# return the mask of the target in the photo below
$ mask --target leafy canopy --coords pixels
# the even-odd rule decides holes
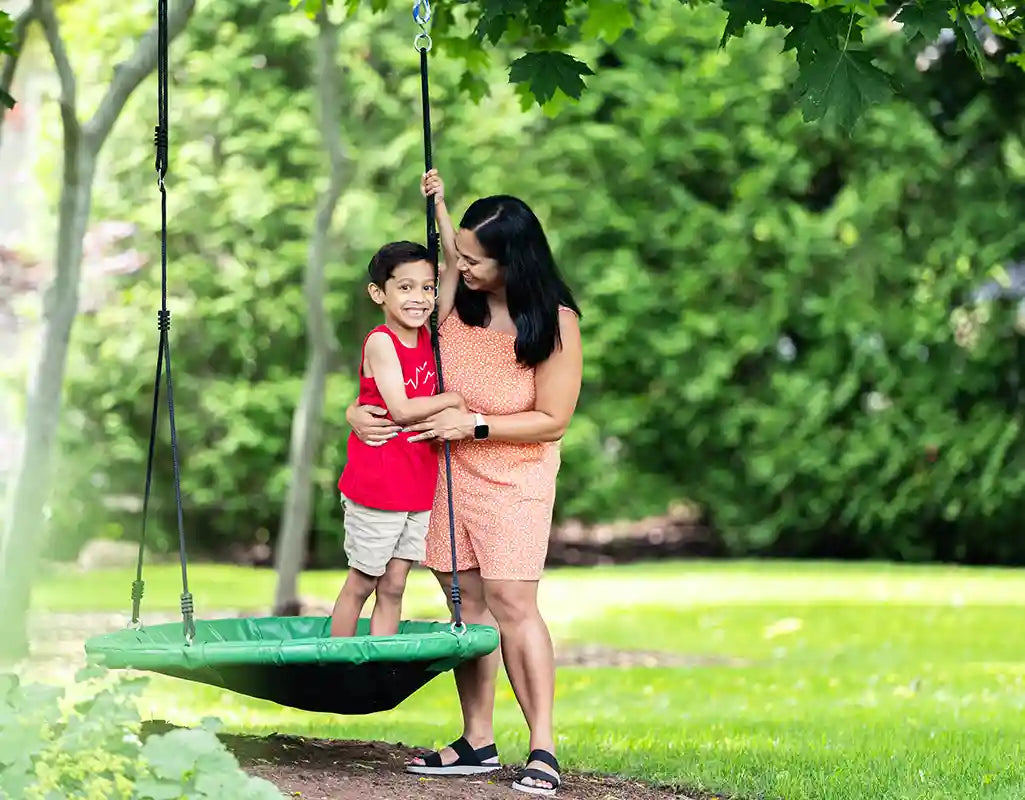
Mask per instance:
[[[987,73],[984,39],[1004,40],[1009,60],[1025,70],[1023,11],[1008,0],[993,0],[986,5],[976,1],[911,0],[901,3],[878,0],[808,0],[718,0],[728,15],[720,43],[724,47],[731,38],[742,36],[750,24],[777,27],[786,31],[784,50],[794,50],[799,69],[796,87],[805,120],[811,122],[831,117],[844,128],[851,128],[869,106],[901,91],[892,77],[866,50],[865,34],[888,29],[903,36],[912,51],[923,49],[946,32],[955,37],[957,48],[968,55],[982,75]],[[511,41],[526,52],[511,64],[508,80],[520,88],[525,103],[556,104],[559,97],[578,99],[585,88],[584,77],[595,74],[589,65],[567,51],[580,42],[597,41],[611,44],[633,27],[642,5],[660,0],[436,0],[432,7],[431,36],[447,55],[462,59],[466,68],[461,86],[477,101],[488,91],[478,72],[486,46]],[[325,3],[343,5],[350,14],[362,3],[379,12],[395,9],[388,0],[289,0],[314,16]],[[0,10],[0,56],[13,57],[14,25],[8,13]],[[13,106],[13,98],[0,85],[0,105]],[[717,0],[675,0],[693,5]],[[470,27],[470,34],[458,33]]]
[[[848,130],[870,106],[900,92],[893,76],[868,53],[866,38],[887,31],[904,36],[911,56],[949,32],[983,75],[987,69],[983,41],[996,36],[1011,53],[1007,59],[1025,68],[1021,45],[1025,37],[1021,10],[1005,0],[994,1],[985,6],[978,2],[921,0],[899,3],[870,0],[843,2],[836,0],[717,0],[728,15],[719,45],[724,48],[731,38],[743,36],[749,25],[762,25],[786,31],[784,51],[794,50],[799,70],[795,88],[806,122],[831,118]],[[477,100],[488,91],[477,70],[485,47],[506,41],[525,51],[510,67],[509,80],[519,88],[526,103],[556,104],[559,97],[578,99],[585,88],[585,77],[594,74],[591,66],[568,52],[574,45],[589,41],[611,44],[636,24],[641,7],[660,0],[435,0],[431,35],[446,55],[463,59],[466,71],[461,85]],[[333,0],[351,12],[362,3],[377,11],[395,10],[389,0]],[[314,15],[327,0],[290,0],[293,6],[301,6]],[[695,5],[716,0],[675,0]]]

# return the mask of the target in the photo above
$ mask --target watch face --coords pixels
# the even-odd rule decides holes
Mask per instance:
[[[487,425],[477,425],[474,430],[474,437],[477,439],[483,439],[487,437],[489,429]]]

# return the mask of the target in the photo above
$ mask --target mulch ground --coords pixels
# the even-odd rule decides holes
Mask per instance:
[[[510,785],[520,765],[511,765],[484,777],[429,778],[404,772],[404,763],[421,751],[401,744],[316,739],[276,734],[266,737],[223,734],[219,737],[236,756],[247,773],[267,779],[296,800],[406,800],[410,798],[444,798],[448,800],[513,800],[530,796],[514,791]],[[563,772],[564,784],[556,796],[568,800],[698,800],[688,795],[613,777]],[[145,724],[144,735],[170,730],[170,724],[155,721]]]

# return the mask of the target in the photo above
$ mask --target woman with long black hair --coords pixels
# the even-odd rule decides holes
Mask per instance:
[[[422,192],[434,196],[445,263],[438,288],[439,340],[446,390],[461,393],[470,412],[449,409],[407,429],[418,433],[409,440],[450,440],[456,537],[463,620],[497,627],[501,637],[501,657],[530,731],[529,762],[513,784],[517,790],[551,796],[560,784],[552,721],[555,672],[551,637],[537,605],[537,591],[547,555],[560,455],[560,441],[575,410],[581,386],[582,358],[578,307],[559,273],[540,221],[523,201],[505,194],[478,199],[466,211],[456,232],[445,206],[443,184],[435,169],[422,177]],[[412,760],[406,769],[417,774],[465,776],[500,768],[492,727],[499,654],[495,653],[455,669],[464,725],[462,736],[445,749]],[[428,533],[426,566],[432,569],[448,595],[452,578],[446,481],[439,479]],[[351,405],[346,418],[358,437],[368,443],[384,443],[400,432],[381,409]]]

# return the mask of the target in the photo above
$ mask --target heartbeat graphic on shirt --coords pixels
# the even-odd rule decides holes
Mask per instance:
[[[405,381],[405,385],[415,390],[421,385],[426,385],[429,380],[435,377],[435,373],[429,370],[429,362],[425,361],[422,366],[416,368],[416,372],[414,377]]]

